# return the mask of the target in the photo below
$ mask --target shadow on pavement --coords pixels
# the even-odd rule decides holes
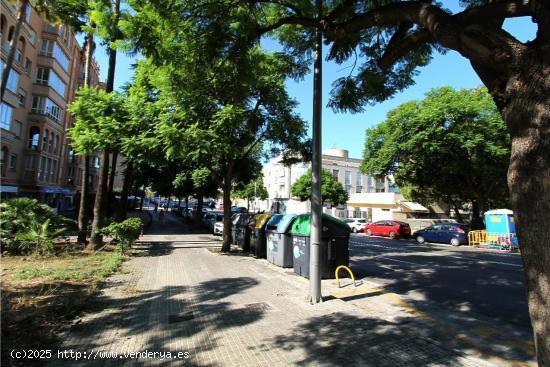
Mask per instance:
[[[258,284],[253,278],[224,278],[197,284],[192,289],[182,286],[166,286],[154,291],[142,292],[138,290],[129,290],[130,294],[122,299],[101,296],[87,311],[97,313],[93,316],[83,320],[72,328],[69,335],[71,343],[67,343],[63,348],[83,351],[88,350],[123,351],[128,349],[138,351],[189,351],[188,342],[196,346],[202,353],[216,349],[218,340],[209,333],[197,335],[206,329],[214,331],[253,323],[262,318],[263,311],[236,307],[225,298],[243,291]],[[116,361],[104,360],[88,361],[80,365],[93,366],[116,365]],[[153,360],[132,360],[132,366],[150,366]],[[75,365],[74,360],[53,360],[50,365]],[[191,359],[180,362],[186,366],[197,366],[202,365]],[[131,345],[125,344],[125,340],[131,340],[139,343]]]

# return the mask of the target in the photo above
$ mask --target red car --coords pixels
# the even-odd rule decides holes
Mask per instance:
[[[368,236],[375,235],[387,236],[393,239],[397,237],[409,237],[411,234],[411,230],[409,224],[403,222],[392,220],[384,220],[371,223],[366,225],[364,231]]]

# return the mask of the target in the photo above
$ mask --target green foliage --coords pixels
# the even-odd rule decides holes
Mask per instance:
[[[241,188],[237,187],[234,191],[234,196],[243,199],[252,200],[257,199],[262,200],[266,200],[269,196],[267,190],[264,185],[263,177],[258,177],[258,178],[248,183]]]
[[[510,152],[510,139],[505,126],[491,98],[484,89],[460,90],[445,87],[429,91],[423,101],[410,101],[389,112],[386,121],[375,127],[367,130],[367,136],[361,169],[364,173],[377,174],[393,174],[397,184],[409,198],[427,204],[440,200],[460,205],[475,200],[486,206],[505,204],[508,198],[506,178]]]
[[[73,221],[62,216],[54,213],[50,207],[44,204],[40,204],[37,200],[26,198],[8,199],[0,204],[0,234],[2,245],[2,249],[14,254],[26,254],[35,252],[42,253],[51,253],[53,249],[53,242],[66,228],[74,225]]]
[[[99,87],[84,87],[77,90],[75,101],[69,106],[68,111],[75,116],[76,122],[69,132],[72,147],[78,155],[88,155],[98,150],[102,150],[111,147],[119,142],[125,131],[125,123],[128,118],[128,112],[124,96],[116,93],[107,93]]]
[[[111,236],[116,242],[121,253],[125,253],[137,240],[141,234],[143,229],[143,223],[141,219],[137,218],[129,218],[119,223],[114,222],[100,230],[103,235]]]
[[[46,219],[44,223],[40,224],[35,222],[31,224],[28,232],[20,233],[16,233],[16,239],[20,242],[19,249],[24,253],[36,252],[45,255],[51,255],[54,251],[54,242],[65,230],[65,228],[61,228],[53,231],[50,227],[50,223],[51,219]]]
[[[332,175],[328,170],[322,168],[322,177],[321,192],[323,203],[329,202],[334,206],[345,204],[348,200],[349,196],[340,182],[335,178]],[[303,201],[311,200],[312,180],[312,172],[310,168],[305,175],[300,177],[294,184],[291,189],[291,194]]]
[[[17,279],[22,280],[41,278],[45,280],[60,280],[64,281],[69,280],[77,281],[86,280],[103,280],[116,271],[122,263],[122,258],[121,254],[117,252],[109,253],[100,252],[81,257],[75,257],[61,258],[61,264],[53,264],[49,266],[31,267],[27,267],[20,270],[16,275]]]

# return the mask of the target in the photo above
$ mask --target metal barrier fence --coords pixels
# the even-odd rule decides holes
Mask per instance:
[[[504,250],[513,251],[517,250],[519,246],[517,237],[515,233],[504,233],[488,232],[485,230],[478,230],[474,231],[469,231],[468,236],[469,246],[482,247]]]

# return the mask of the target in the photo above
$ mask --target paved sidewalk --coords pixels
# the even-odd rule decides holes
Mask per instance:
[[[115,366],[153,366],[157,365],[192,366],[405,366],[496,366],[502,363],[494,364],[427,336],[414,320],[419,317],[398,302],[388,302],[387,297],[371,297],[367,308],[332,297],[313,307],[306,302],[308,280],[292,274],[291,269],[282,269],[240,253],[226,255],[212,252],[212,247],[219,248],[221,243],[210,236],[179,233],[173,242],[162,242],[166,238],[138,245],[133,258],[124,264],[124,272],[111,278],[100,297],[99,310],[82,318],[66,335],[63,348],[88,354],[78,362],[73,359],[55,360],[50,365]],[[188,359],[133,358],[121,355],[126,352],[152,352],[188,352]],[[323,294],[334,293],[337,288],[332,280],[323,281]],[[366,283],[361,286],[363,292],[377,294],[377,290]],[[118,353],[117,358],[100,358],[104,353]]]

